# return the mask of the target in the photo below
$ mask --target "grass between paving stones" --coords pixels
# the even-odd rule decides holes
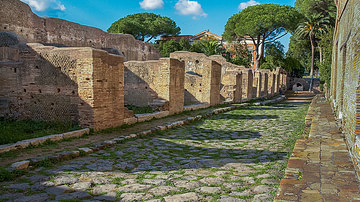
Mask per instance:
[[[10,120],[0,119],[0,142],[4,138],[13,137],[9,133],[15,134],[20,132],[20,133],[23,138],[15,141],[36,137],[28,134],[32,131],[39,132],[37,137],[40,137],[48,135],[70,131],[80,129],[80,127],[76,125],[67,124],[54,122],[38,122],[29,120],[19,121],[14,121]],[[47,140],[44,144],[35,146],[31,146],[21,151],[12,151],[0,154],[0,158],[7,158],[16,157],[23,151],[28,149],[39,148],[44,148],[45,151],[50,150],[57,147],[57,142]],[[136,123],[132,125],[125,124],[118,127],[106,129],[95,133],[90,129],[90,134],[85,135],[79,138],[87,138],[91,135],[102,134],[107,133],[120,132],[125,129],[132,127],[136,127],[136,125],[141,123]],[[187,115],[199,111],[203,114],[207,112],[206,111],[222,107],[227,107],[231,104],[220,104],[204,109],[186,111],[170,116],[171,117],[177,117]],[[70,141],[77,138],[68,138],[60,141]],[[150,135],[153,136],[159,135],[159,132],[154,132],[156,133]],[[3,142],[12,142],[7,140]],[[251,100],[250,103],[254,103]],[[62,132],[56,132],[60,130]],[[89,146],[94,146],[92,145],[86,145]],[[157,117],[153,119],[158,119]],[[150,120],[145,122],[150,122]],[[166,118],[164,117],[159,119]],[[199,122],[195,121],[194,123]]]
[[[3,117],[0,121],[0,145],[3,144],[15,143],[15,142],[27,139],[35,138],[40,137],[67,132],[79,129],[81,128],[77,125],[71,124],[72,123],[52,122],[37,121],[27,120],[17,120],[19,121],[3,119]]]
[[[217,131],[221,131],[226,133],[230,132],[224,129],[229,129],[225,125],[225,128],[223,126],[224,123],[232,125],[238,125],[240,124],[233,121],[223,122],[220,124],[215,124],[213,125],[217,130],[213,130],[214,128],[209,127],[212,131],[206,131],[204,132],[204,129],[207,129],[207,125],[211,124],[211,121],[219,119],[215,117],[206,122],[209,120],[195,122],[195,127],[178,127],[171,132],[171,133],[175,131],[180,131],[180,133],[188,132],[189,128],[190,128],[201,134],[201,132],[208,134],[215,134],[219,132]],[[195,151],[191,151],[189,147],[185,144],[184,153],[186,154],[190,154],[193,156],[197,154],[197,152]],[[196,147],[200,146],[204,144],[204,140],[194,140],[192,146],[196,146]],[[53,162],[43,161],[41,165],[38,166],[53,166]],[[239,134],[245,133],[244,132],[235,128],[230,128],[231,133],[232,132],[236,132]],[[170,133],[166,132],[160,132],[156,134],[151,135],[153,136],[162,135],[167,135]],[[245,114],[249,115],[250,116],[246,117],[251,119],[251,113],[247,113],[247,112],[243,110],[239,110]],[[215,158],[222,158],[222,156],[218,154],[213,154],[212,157]],[[221,143],[222,140],[214,140],[211,142],[217,143]],[[128,158],[132,158],[132,156],[136,153],[131,153],[131,155],[125,157]],[[203,150],[199,149],[199,152],[203,153],[206,152],[206,149]],[[289,116],[284,119],[289,119],[293,118],[293,116]],[[230,112],[226,113],[234,116],[234,113]],[[300,122],[304,123],[303,122],[303,119],[299,118]],[[177,134],[173,139],[176,143],[176,138]],[[266,171],[259,171],[259,173],[263,173]],[[185,141],[180,139],[179,142],[183,142]],[[281,130],[276,130],[276,132],[281,132]],[[247,154],[249,152],[243,152],[243,154]],[[142,143],[141,147],[144,148],[144,146]],[[258,185],[259,181],[255,180]],[[297,116],[300,114],[296,112]],[[210,146],[206,145],[205,148]],[[220,115],[216,115],[220,117],[222,116]],[[144,137],[145,139],[149,137]],[[220,128],[222,130],[218,130]],[[235,138],[231,138],[229,139],[233,139]],[[176,151],[178,150],[174,150],[172,151]],[[274,161],[277,159],[273,159]],[[278,166],[276,167],[280,167],[282,166]],[[246,138],[249,139],[251,138]],[[286,168],[286,163],[285,166]]]

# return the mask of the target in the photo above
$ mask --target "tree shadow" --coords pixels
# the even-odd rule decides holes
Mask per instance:
[[[231,114],[221,114],[221,115],[214,117],[211,118],[211,120],[227,119],[231,119],[240,120],[240,119],[247,120],[253,120],[270,119],[277,119],[280,117],[277,115],[249,115]]]
[[[49,172],[58,173],[73,171],[82,173],[89,172],[115,172],[132,173],[147,172],[170,171],[175,171],[185,169],[220,168],[240,167],[244,164],[266,163],[284,159],[288,152],[278,152],[265,150],[243,149],[238,149],[243,146],[243,142],[227,142],[222,140],[214,140],[200,143],[198,140],[189,140],[174,142],[175,138],[168,139],[163,136],[155,139],[156,144],[150,144],[146,147],[138,146],[134,145],[117,151],[115,149],[111,152],[102,152],[95,156],[86,157],[75,160],[54,170]],[[210,146],[213,144],[219,144],[220,141],[223,146],[219,148]],[[227,148],[231,145],[234,148]]]
[[[259,110],[295,110],[291,108],[293,108],[296,106],[290,106],[288,107],[259,107],[243,108],[239,110],[243,110],[248,111]]]
[[[203,137],[207,139],[189,138],[195,134],[174,134],[171,130],[162,135],[137,139],[120,144],[107,150],[103,150],[84,157],[73,160],[50,170],[44,169],[48,173],[54,175],[51,179],[55,182],[63,180],[64,182],[68,180],[67,186],[61,186],[51,183],[43,186],[41,180],[31,180],[33,184],[39,185],[39,191],[50,191],[54,193],[62,193],[55,196],[55,200],[73,199],[76,198],[87,199],[91,198],[101,200],[117,200],[116,196],[100,195],[96,195],[95,189],[92,190],[92,195],[87,192],[80,190],[73,190],[74,184],[81,178],[90,180],[91,185],[89,188],[97,186],[100,184],[113,184],[115,179],[119,180],[119,187],[127,186],[125,182],[133,179],[133,183],[137,183],[137,179],[131,178],[127,178],[128,175],[161,174],[166,175],[167,172],[179,172],[190,171],[196,169],[207,169],[234,170],[239,173],[246,173],[249,165],[256,165],[260,163],[267,163],[285,159],[288,152],[283,152],[245,148],[246,143],[246,139],[254,138],[258,138],[262,135],[255,131],[227,131],[200,129],[200,133],[204,132]],[[163,179],[154,179],[154,181],[172,181],[171,177]],[[231,139],[233,133],[238,133],[239,137]],[[149,183],[143,182],[151,187],[157,187],[149,181]],[[42,181],[49,182],[49,177]],[[69,189],[75,192],[67,193]],[[50,197],[51,195],[45,195],[43,197]],[[233,132],[226,135],[225,132]],[[249,135],[243,137],[239,135]]]
[[[196,128],[197,132],[195,135],[194,133],[187,135],[182,134],[180,135],[171,135],[171,139],[178,140],[224,140],[241,140],[261,138],[261,135],[259,132],[255,131],[242,130],[238,131],[220,130],[215,130],[200,128]]]

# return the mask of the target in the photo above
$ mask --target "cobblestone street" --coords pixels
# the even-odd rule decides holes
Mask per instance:
[[[287,156],[292,150],[295,140],[301,135],[308,104],[301,104],[285,103],[268,106],[253,106],[213,116],[205,120],[166,131],[141,139],[135,139],[75,160],[64,162],[55,166],[39,168],[13,182],[8,182],[1,184],[0,200],[33,201],[65,200],[70,199],[108,201],[116,200],[125,201],[260,201],[273,200],[287,164]]]

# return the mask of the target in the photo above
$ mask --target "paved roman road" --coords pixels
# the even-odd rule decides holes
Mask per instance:
[[[253,106],[216,115],[202,121],[176,128],[149,137],[129,141],[75,160],[64,162],[53,167],[38,168],[13,182],[1,183],[0,200],[31,201],[41,201],[73,199],[93,201],[113,200],[124,201],[247,201],[265,201],[273,199],[286,166],[287,156],[296,134],[300,135],[308,105],[288,103],[265,106]]]

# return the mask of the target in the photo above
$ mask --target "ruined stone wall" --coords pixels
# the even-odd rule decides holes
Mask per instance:
[[[0,47],[1,52],[12,56],[12,58],[6,57],[1,57],[5,54],[0,54],[0,89],[1,109],[0,116],[8,118],[14,118],[57,121],[68,121],[79,122],[78,109],[78,105],[80,101],[77,97],[77,93],[76,74],[74,74],[76,67],[75,61],[68,57],[58,57],[58,65],[63,65],[63,69],[58,69],[43,57],[51,58],[53,56],[45,55],[44,57],[38,54],[30,47],[24,46],[22,47]],[[63,73],[63,71],[69,74]]]
[[[269,88],[269,76],[270,72],[269,70],[261,69],[260,68],[260,72],[262,73],[261,90],[262,88],[261,95],[259,96],[266,98],[267,98],[269,94],[269,90],[272,90],[270,89]]]
[[[170,58],[174,58],[184,62],[185,64],[185,104],[190,104],[207,102],[211,105],[215,105],[220,103],[220,95],[221,65],[211,59],[205,55],[201,53],[192,53],[183,51],[179,51],[170,54]],[[192,101],[189,103],[188,101]]]
[[[145,62],[131,61],[125,63],[125,101],[127,105],[142,106],[152,106],[156,107],[156,105],[160,104],[159,109],[168,111],[172,114],[184,111],[183,110],[184,104],[184,78],[185,74],[184,63],[183,63],[176,59],[162,58],[160,60],[148,61]],[[161,104],[162,99],[164,101],[162,105]]]
[[[253,70],[249,69],[245,70],[243,70],[243,75],[242,88],[243,94],[242,98],[247,101],[249,101],[254,97],[253,94],[254,89],[253,88],[253,79],[254,75],[253,74]]]
[[[18,0],[0,0],[0,31],[7,31],[16,33],[23,38],[23,40],[29,43],[57,44],[61,46],[88,47],[109,49],[110,48],[117,49],[124,55],[127,60],[145,60],[160,59],[160,52],[151,44],[136,40],[132,35],[124,34],[112,34],[104,32],[102,30],[92,27],[85,26],[57,18],[39,17],[33,13],[28,5]]]
[[[90,127],[97,130],[121,125],[123,120],[123,57],[109,54],[105,51],[88,48],[58,48],[46,46],[39,44],[24,44],[17,47],[0,47],[1,52],[12,52],[9,54],[1,54],[0,58],[0,100],[1,104],[0,111],[0,116],[22,119],[27,119],[51,121],[71,121],[79,124],[83,127]],[[1,56],[8,55],[12,55],[15,51],[19,55],[11,58]]]
[[[254,81],[253,85],[254,93],[254,97],[259,98],[261,97],[261,93],[263,89],[262,88],[262,81],[263,75],[261,71],[257,70],[258,71],[255,71]]]
[[[247,69],[243,66],[240,66],[227,62],[225,58],[219,55],[214,55],[209,57],[211,59],[217,62],[222,65],[221,72],[221,88],[220,93],[222,97],[222,101],[241,102],[242,98],[242,95],[243,75],[242,71],[244,71]]]
[[[337,19],[334,36],[333,55],[331,85],[331,98],[336,116],[341,122],[343,131],[353,160],[358,169],[360,169],[360,117],[360,37],[360,2],[356,0],[339,0],[337,3]]]
[[[270,97],[274,96],[275,92],[275,84],[276,76],[274,72],[272,71],[270,71],[268,75],[269,75],[268,78],[269,95]]]

